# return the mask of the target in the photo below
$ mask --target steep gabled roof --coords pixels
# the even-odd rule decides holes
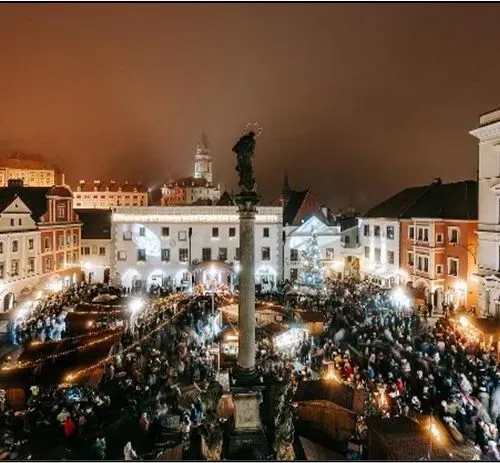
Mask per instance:
[[[478,196],[478,187],[477,182],[471,180],[445,184],[438,181],[426,186],[422,186],[405,189],[371,209],[363,216],[367,218],[384,217],[391,218],[433,218],[471,220],[477,220],[478,216],[477,200]]]
[[[31,211],[33,219],[38,222],[47,211],[47,196],[52,188],[48,187],[4,187],[0,189],[0,211],[3,211],[17,196],[21,199]]]
[[[82,229],[81,231],[82,239],[111,239],[111,210],[107,209],[80,209],[76,211],[82,223]]]
[[[224,192],[217,202],[216,205],[219,206],[234,206],[235,204],[233,199],[230,194],[226,191],[224,191]]]

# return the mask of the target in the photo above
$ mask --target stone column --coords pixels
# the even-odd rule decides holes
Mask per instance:
[[[240,251],[239,305],[238,321],[239,329],[239,346],[237,366],[239,376],[253,373],[255,365],[255,354],[256,350],[255,339],[255,241],[254,235],[256,208],[259,198],[255,192],[249,193],[242,193],[235,198],[239,209],[240,235],[239,243]]]

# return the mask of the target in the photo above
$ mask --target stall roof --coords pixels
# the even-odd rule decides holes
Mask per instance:
[[[333,380],[321,379],[323,380],[300,382],[293,399],[296,402],[304,402],[318,400],[329,401],[339,406],[348,410],[353,411],[354,395],[354,390],[351,388],[343,384]]]
[[[389,418],[388,419],[378,418],[368,418],[366,423],[370,432],[377,434],[380,439],[391,449],[392,457],[397,460],[419,460],[428,456],[429,445],[430,441],[428,432],[426,432],[425,425],[407,417]],[[443,445],[438,445],[433,439],[432,452],[432,460],[453,460],[449,450]],[[444,441],[448,444],[447,434],[443,427],[436,418],[434,421],[438,427]]]
[[[314,323],[318,322],[325,323],[326,319],[325,315],[320,312],[312,311],[297,311],[296,313],[298,318],[303,322],[306,323]]]

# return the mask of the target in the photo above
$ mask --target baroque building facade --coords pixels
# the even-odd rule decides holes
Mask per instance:
[[[130,290],[139,290],[154,285],[172,288],[188,288],[200,283],[209,284],[213,283],[234,286],[238,284],[239,262],[239,217],[236,206],[190,206],[160,207],[122,207],[113,209],[111,231],[111,275],[115,283],[121,284]],[[255,274],[257,288],[263,291],[275,289],[282,276],[282,223],[283,213],[281,207],[258,207],[255,229]]]

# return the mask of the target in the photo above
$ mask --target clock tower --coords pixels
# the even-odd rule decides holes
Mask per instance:
[[[212,184],[212,159],[210,153],[209,146],[206,135],[203,132],[201,139],[196,148],[195,159],[195,169],[194,178],[204,178],[208,184]]]

